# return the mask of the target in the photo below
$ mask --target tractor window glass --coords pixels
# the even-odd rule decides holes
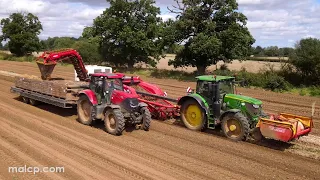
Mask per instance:
[[[123,88],[122,81],[119,79],[112,79],[108,81],[107,80],[107,84],[109,88],[114,89],[121,90],[122,92]]]
[[[230,81],[223,81],[225,82],[221,82],[220,85],[220,94],[231,94],[235,93],[233,91],[233,83]]]
[[[208,82],[204,81],[198,81],[197,88],[197,93],[204,96],[208,96],[209,94],[209,89]]]

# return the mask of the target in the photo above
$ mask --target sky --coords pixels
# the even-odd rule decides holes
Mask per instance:
[[[259,45],[263,47],[271,46],[286,47],[293,47],[296,42],[302,38],[311,37],[320,38],[320,0],[237,0],[239,7],[239,11],[246,15],[248,19],[247,26],[253,36],[256,40],[254,46]],[[45,39],[49,37],[60,36],[64,36],[79,37],[84,27],[92,25],[93,19],[100,15],[108,6],[105,0],[0,0],[0,19],[8,17],[10,13],[17,12],[30,12],[38,16],[43,26],[43,30],[40,35],[40,39]],[[172,17],[174,20],[175,14],[170,13],[167,8],[175,4],[173,0],[156,0],[156,6],[160,7],[161,13],[161,17],[165,20]]]

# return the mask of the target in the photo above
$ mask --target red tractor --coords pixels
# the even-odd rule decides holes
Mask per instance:
[[[148,132],[151,121],[151,115],[147,104],[139,101],[139,96],[136,94],[130,94],[124,91],[124,86],[122,82],[123,76],[117,74],[105,73],[96,73],[88,75],[81,57],[78,52],[72,49],[68,49],[58,51],[44,52],[42,56],[39,57],[37,61],[41,74],[42,81],[23,79],[21,84],[32,83],[26,86],[19,86],[16,82],[16,87],[12,87],[10,91],[18,93],[24,98],[31,102],[32,101],[39,101],[65,108],[77,106],[78,120],[81,124],[90,125],[95,120],[100,119],[105,121],[106,132],[115,135],[121,135],[126,125],[135,125]],[[54,92],[58,92],[53,88],[48,86],[45,82],[52,82],[56,88],[62,82],[54,81],[50,81],[52,72],[57,62],[65,60],[73,64],[79,78],[84,84],[80,85],[76,84],[64,90],[65,94],[64,94],[58,98],[54,96]],[[39,90],[34,88],[42,86]]]
[[[94,119],[104,119],[107,132],[114,135],[120,135],[124,129],[126,124],[139,125],[142,130],[148,131],[150,126],[151,120],[151,115],[145,103],[139,102],[138,95],[126,93],[124,90],[121,77],[115,74],[110,74],[99,73],[95,74],[92,74],[89,86],[89,89],[82,90],[79,94],[79,99],[77,104],[78,114],[78,120],[83,124],[90,125]]]

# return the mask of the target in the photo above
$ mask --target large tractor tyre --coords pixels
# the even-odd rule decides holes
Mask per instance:
[[[249,122],[247,118],[240,112],[236,113],[230,113],[225,116],[222,121],[221,125],[223,133],[226,137],[230,139],[235,141],[239,141],[243,140],[243,141],[247,140],[247,138],[249,134],[250,129],[249,126]]]
[[[151,123],[151,114],[148,108],[146,107],[142,107],[141,110],[141,112],[143,116],[141,128],[142,130],[149,131],[149,130]]]
[[[31,103],[30,102],[30,99],[24,96],[21,97],[23,102],[27,104]]]
[[[80,97],[77,104],[78,120],[81,123],[85,125],[91,125],[92,123],[92,110],[93,106],[91,102],[90,101],[87,96],[80,96]]]
[[[205,127],[206,122],[207,118],[206,119],[204,111],[203,109],[197,101],[193,99],[187,99],[182,105],[180,111],[180,115],[182,120],[184,124],[188,129],[195,130],[203,130]]]
[[[125,128],[125,119],[120,109],[108,109],[105,114],[105,117],[104,121],[105,127],[107,132],[113,135],[118,135],[116,136],[122,135],[122,133]]]

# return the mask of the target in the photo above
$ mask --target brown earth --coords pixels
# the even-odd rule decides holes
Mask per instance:
[[[131,179],[303,179],[320,179],[319,172],[320,166],[319,159],[318,136],[311,136],[316,139],[312,142],[304,141],[300,144],[269,141],[268,144],[259,145],[243,142],[232,142],[223,137],[218,136],[215,132],[194,132],[183,127],[171,125],[167,122],[152,121],[150,132],[127,129],[122,136],[118,137],[110,135],[103,130],[103,124],[99,122],[92,127],[83,125],[76,121],[76,110],[63,109],[48,105],[40,105],[36,107],[25,104],[16,99],[16,95],[8,92],[13,83],[6,80],[0,80],[0,164],[0,179]],[[310,114],[310,105],[316,98],[288,95],[249,89],[238,89],[244,94],[264,98],[266,111],[288,111],[303,115]],[[39,173],[35,175],[28,173],[8,173],[8,166],[24,166],[65,166],[65,173]],[[171,95],[176,97],[184,94],[187,86],[192,86],[193,83],[180,82],[173,80],[162,80],[144,77],[145,80],[158,84]],[[40,75],[37,66],[33,63],[21,63],[0,61],[0,70],[33,75]],[[54,72],[54,76],[70,79],[74,78],[72,67],[64,67],[58,66]],[[319,109],[317,105],[314,135],[319,134]],[[309,158],[303,156],[313,157]]]

